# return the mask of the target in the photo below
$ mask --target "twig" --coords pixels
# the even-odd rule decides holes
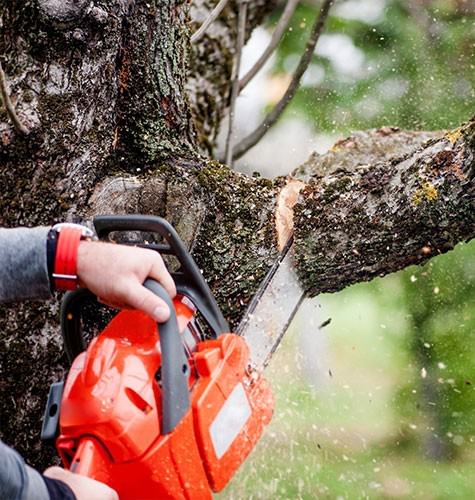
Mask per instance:
[[[7,88],[6,80],[4,72],[0,61],[0,91],[5,108],[7,113],[13,124],[15,129],[20,133],[26,135],[30,132],[22,123],[19,119],[9,95]]]
[[[240,89],[241,91],[260,70],[264,65],[275,50],[289,24],[293,14],[300,0],[288,0],[285,8],[273,33],[269,44],[260,57],[253,66],[240,81]]]
[[[241,62],[241,58],[245,40],[247,9],[247,0],[240,0],[238,19],[238,27],[236,51],[236,57],[233,70],[233,80],[231,94],[229,120],[228,132],[226,141],[225,154],[225,161],[228,166],[232,167],[233,157],[233,134],[236,102],[239,92],[240,83],[239,82],[239,74]]]
[[[212,10],[208,16],[197,31],[192,35],[190,40],[192,44],[198,42],[203,36],[209,27],[219,16],[227,4],[229,0],[220,0],[213,10]]]
[[[318,17],[313,27],[304,52],[294,73],[288,88],[284,95],[255,131],[250,134],[238,143],[234,149],[233,159],[237,159],[242,156],[260,140],[280,117],[288,104],[294,96],[299,85],[301,79],[311,61],[315,47],[322,32],[330,9],[335,0],[325,0],[320,9]]]

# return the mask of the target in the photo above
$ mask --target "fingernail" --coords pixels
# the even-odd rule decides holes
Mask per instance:
[[[169,310],[167,306],[157,306],[154,311],[153,314],[153,319],[158,322],[163,322],[169,319],[170,314]]]

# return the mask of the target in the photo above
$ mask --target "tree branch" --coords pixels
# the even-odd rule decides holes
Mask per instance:
[[[233,66],[233,56],[237,41],[236,3],[228,4],[226,9],[210,26],[198,43],[193,43],[190,52],[190,67],[187,89],[188,96],[199,141],[199,145],[208,157],[212,154],[223,119],[229,112],[229,97],[231,90],[231,77]],[[247,15],[246,37],[276,8],[277,0],[248,0]],[[207,18],[211,11],[217,5],[217,0],[192,0],[190,7],[190,18],[193,28],[197,30],[203,19]]]
[[[287,90],[282,98],[254,131],[238,143],[234,150],[233,158],[238,159],[242,156],[260,140],[267,132],[273,124],[277,122],[285,109],[294,96],[298,88],[301,79],[312,59],[317,42],[322,32],[331,7],[335,0],[325,0],[321,7],[315,23],[312,30],[304,52],[294,73],[291,81]]]
[[[327,155],[322,155],[314,173],[308,164],[305,172],[306,184],[295,207],[290,197],[288,209],[293,211],[295,266],[307,293],[311,295],[339,290],[348,285],[392,272],[411,264],[421,262],[475,236],[475,119],[468,124],[437,139],[430,133],[407,132],[387,127],[366,133],[358,133],[346,140],[338,142]],[[205,207],[191,225],[195,238],[192,244],[193,254],[229,320],[234,325],[240,320],[245,309],[279,252],[279,224],[282,213],[282,194],[288,185],[288,178],[254,179],[216,164],[210,164],[195,172],[185,171],[161,172],[169,187],[178,181],[187,185],[187,193],[178,197],[187,202],[174,217],[178,221],[195,205]],[[127,207],[134,212],[150,213],[154,206],[137,204],[137,192],[149,190],[148,199],[160,199],[164,193],[150,193],[149,180],[136,181],[135,190],[117,191],[111,206],[111,196],[98,194],[111,192],[107,186],[99,185],[92,212],[120,211]],[[320,166],[327,156],[329,173],[323,178]],[[348,157],[345,170],[338,168],[344,156]],[[117,184],[117,178],[106,182]],[[168,204],[173,195],[167,195]]]
[[[353,283],[364,281],[396,271],[409,265],[422,263],[431,257],[452,249],[458,242],[467,241],[475,236],[475,118],[461,128],[448,133],[438,140],[432,139],[413,153],[387,161],[356,168],[353,172],[339,171],[324,177],[311,178],[295,210],[295,267],[308,295],[337,291]]]
[[[4,71],[0,61],[0,92],[6,111],[16,130],[18,132],[26,136],[29,132],[28,128],[21,122],[16,112],[7,89],[7,85]]]
[[[239,82],[240,91],[242,91],[260,70],[268,60],[275,50],[289,24],[293,14],[300,0],[288,0],[285,8],[273,33],[269,44],[260,57],[246,74]]]
[[[230,0],[220,0],[216,6],[210,13],[197,31],[191,36],[190,40],[192,44],[197,43],[204,35],[211,24],[218,18],[222,11],[226,6]]]
[[[245,0],[241,0],[239,7],[238,24],[238,35],[237,40],[235,61],[233,71],[233,82],[231,92],[229,119],[228,131],[226,140],[225,155],[226,162],[232,169],[233,157],[233,128],[235,116],[235,106],[239,91],[239,75],[241,63],[242,52],[245,40],[247,9],[247,3]]]

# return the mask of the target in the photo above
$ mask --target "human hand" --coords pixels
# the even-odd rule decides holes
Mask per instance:
[[[80,241],[77,259],[77,272],[80,285],[87,288],[96,295],[101,302],[116,308],[131,308],[141,310],[158,322],[164,322],[169,318],[170,312],[165,302],[143,286],[143,282],[149,277],[159,282],[173,298],[176,294],[175,285],[161,257],[156,251],[140,248],[101,242]]]
[[[73,492],[77,500],[119,500],[119,496],[115,491],[105,484],[84,476],[76,474],[57,466],[53,466],[44,471],[44,476],[61,481],[69,486],[69,487]]]

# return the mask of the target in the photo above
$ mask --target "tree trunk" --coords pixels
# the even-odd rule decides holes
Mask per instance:
[[[0,201],[0,223],[5,226],[47,224],[60,220],[86,220],[98,213],[143,213],[167,216],[188,244],[231,324],[235,325],[279,252],[287,230],[295,229],[295,266],[308,295],[338,290],[349,284],[391,272],[444,251],[474,236],[474,178],[475,121],[439,138],[390,128],[357,135],[336,145],[333,151],[324,157],[314,157],[291,178],[265,179],[247,177],[207,159],[228,102],[237,9],[233,1],[200,45],[190,48],[189,33],[203,20],[213,1],[194,2],[190,24],[187,2],[176,0],[156,1],[108,0],[97,6],[86,0],[38,0],[31,2],[0,0],[0,53],[18,118],[29,130],[28,136],[16,132],[7,113],[0,115],[0,179],[3,191]],[[1,424],[4,439],[24,453],[34,465],[46,466],[53,454],[38,443],[41,416],[48,384],[62,376],[65,364],[57,324],[57,302],[40,305],[31,303],[5,307],[1,309],[0,359],[0,399],[4,403]],[[249,5],[248,34],[274,6],[273,2],[254,0]]]

